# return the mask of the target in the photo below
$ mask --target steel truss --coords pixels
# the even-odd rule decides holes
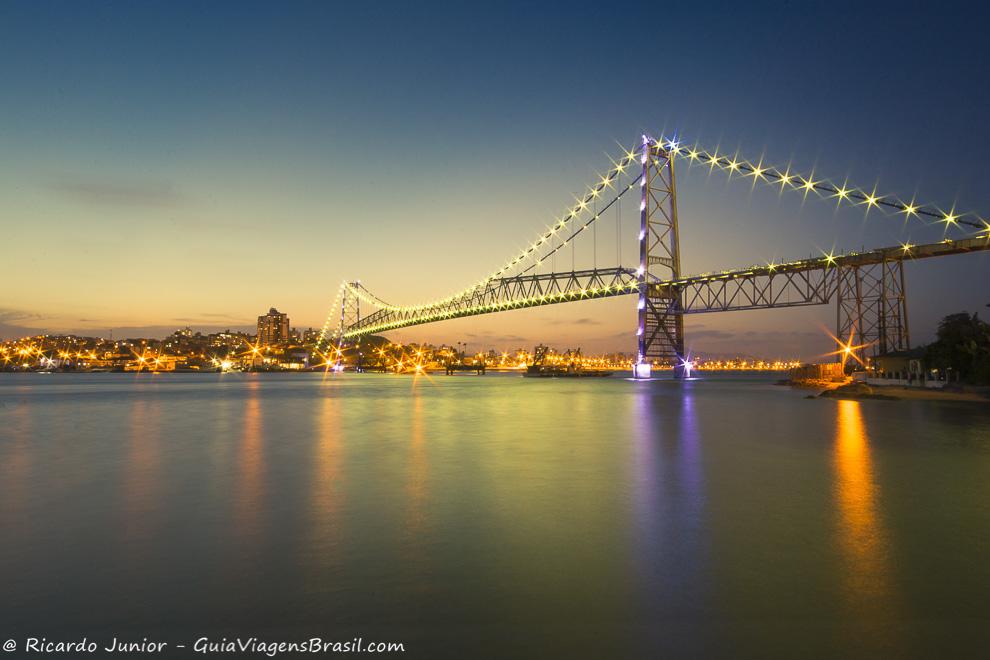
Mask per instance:
[[[659,281],[651,273],[645,284],[647,319],[655,317],[659,333],[663,322],[681,322],[685,314],[821,305],[837,301],[837,337],[844,342],[849,341],[874,355],[910,347],[903,270],[904,261],[990,250],[990,238],[971,238],[914,246],[887,247],[867,252],[815,258]],[[343,338],[350,339],[377,332],[448,319],[595,298],[637,294],[642,297],[644,273],[619,267],[499,278],[446,303],[420,308],[387,308],[362,317],[355,295],[348,287],[342,307]]]
[[[651,296],[679,302],[679,313],[690,314],[827,304],[835,300],[837,304],[837,336],[840,341],[857,347],[856,354],[873,355],[910,348],[903,266],[905,261],[990,250],[990,238],[971,238],[914,246],[887,247],[863,253],[823,257],[695,276],[649,285]]]
[[[443,303],[420,308],[391,308],[379,309],[346,328],[342,334],[345,339],[378,332],[448,319],[587,299],[636,294],[639,288],[637,272],[628,268],[616,267],[496,278],[464,295]]]
[[[847,266],[838,270],[837,285],[837,338],[851,347],[858,347],[873,356],[910,348],[909,340],[903,267],[903,260],[885,260],[878,263]]]
[[[797,270],[783,270],[765,273],[743,272],[733,272],[710,278],[692,278],[678,282],[664,282],[651,286],[657,294],[681,301],[681,313],[686,314],[827,304],[832,297],[835,289],[834,276],[835,268],[818,265],[809,269]]]

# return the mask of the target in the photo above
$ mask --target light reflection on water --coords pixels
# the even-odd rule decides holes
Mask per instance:
[[[877,510],[877,490],[871,465],[869,441],[864,424],[859,402],[850,400],[837,401],[837,433],[835,454],[836,474],[836,494],[840,519],[840,528],[838,539],[852,569],[844,576],[848,583],[846,590],[850,598],[856,600],[858,606],[869,606],[871,602],[885,595],[889,587],[886,563],[886,538]]]
[[[239,632],[403,639],[431,652],[420,657],[643,657],[643,650],[674,656],[785,656],[810,645],[823,655],[905,655],[914,650],[965,648],[986,638],[990,510],[990,416],[983,408],[897,402],[812,401],[758,379],[663,382],[532,380],[502,376],[366,376],[245,375],[136,378],[132,376],[0,377],[0,582],[5,586],[0,618],[14,632],[49,625],[44,634],[166,631],[171,635]]]
[[[237,454],[238,468],[234,518],[239,543],[245,544],[256,543],[261,532],[262,516],[265,508],[264,491],[265,487],[264,444],[259,381],[251,381],[246,389],[242,419],[242,431]]]
[[[837,404],[837,432],[835,446],[835,487],[839,522],[837,540],[845,559],[841,575],[844,597],[850,612],[849,632],[858,646],[889,654],[896,648],[902,656],[903,646],[892,627],[897,623],[899,606],[892,588],[895,580],[888,551],[888,536],[881,518],[878,489],[871,461],[871,450],[860,401],[840,400]]]
[[[160,401],[152,399],[136,400],[131,407],[130,430],[126,443],[124,463],[126,470],[121,474],[122,486],[120,495],[121,509],[120,527],[124,549],[123,561],[130,561],[148,551],[148,544],[152,543],[159,532],[155,526],[161,522],[157,511],[161,504],[161,440],[162,426]],[[63,441],[71,441],[71,435],[65,433]]]

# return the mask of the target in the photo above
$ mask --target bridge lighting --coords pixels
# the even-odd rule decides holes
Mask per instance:
[[[906,253],[910,252],[910,250],[915,246],[909,243],[902,243],[901,246],[903,252]]]
[[[647,140],[641,148],[626,153],[605,176],[595,172],[597,184],[587,187],[584,199],[575,198],[577,206],[550,228],[518,256],[493,274],[465,291],[424,305],[404,307],[388,305],[346,280],[340,284],[338,295],[351,296],[367,301],[380,310],[395,310],[404,313],[400,320],[390,320],[343,333],[330,329],[333,325],[331,317],[324,325],[317,345],[323,347],[328,337],[353,337],[377,330],[399,327],[425,319],[437,319],[459,316],[469,309],[477,311],[535,305],[554,300],[554,294],[505,302],[492,302],[470,308],[463,296],[467,293],[475,294],[511,268],[524,264],[527,270],[543,263],[551,255],[568,244],[571,240],[563,240],[559,246],[550,248],[545,255],[538,251],[573,220],[579,217],[585,221],[573,235],[580,234],[591,223],[601,219],[601,214],[595,213],[593,217],[579,215],[614,182],[618,190],[616,200],[639,181],[641,186],[646,186],[646,178],[635,173],[627,179],[628,186],[619,186],[615,179],[638,156],[647,163],[665,144],[672,154],[682,155],[694,161],[700,159],[729,172],[739,171],[753,175],[754,181],[762,178],[768,182],[781,182],[781,189],[789,184],[795,189],[817,190],[820,197],[830,196],[855,204],[865,204],[868,208],[882,205],[907,215],[925,216],[946,225],[971,224],[990,241],[990,224],[980,218],[943,211],[932,206],[906,204],[893,197],[886,199],[860,189],[844,184],[840,187],[823,180],[815,182],[813,175],[805,177],[790,174],[790,167],[784,172],[772,167],[763,168],[762,159],[757,163],[734,156],[719,156],[717,152],[704,151],[696,144],[690,149],[680,147],[677,140],[660,140],[655,142]],[[644,283],[626,282],[600,288],[587,288],[565,294],[557,293],[558,299],[607,295],[614,289],[618,292],[633,292]],[[815,261],[834,266],[839,263],[834,251]],[[773,272],[782,265],[770,261],[765,272]],[[642,279],[646,268],[642,263],[636,271],[636,276]],[[452,302],[456,304],[456,311],[438,307]],[[906,254],[913,246],[901,245]],[[644,197],[640,205],[641,212],[646,209]],[[645,232],[640,232],[640,242],[646,239]],[[257,347],[251,347],[253,353],[259,353]]]

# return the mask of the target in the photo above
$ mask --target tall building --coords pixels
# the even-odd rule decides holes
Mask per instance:
[[[288,341],[289,337],[289,319],[287,314],[278,312],[276,308],[272,307],[267,314],[258,317],[257,332],[257,342],[259,346],[272,345]]]

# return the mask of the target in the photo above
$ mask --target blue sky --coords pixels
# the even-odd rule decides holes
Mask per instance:
[[[244,325],[275,304],[300,327],[320,325],[340,278],[359,278],[388,300],[416,302],[459,289],[493,270],[569,205],[615,152],[644,132],[675,131],[684,138],[868,187],[948,207],[990,213],[985,157],[990,150],[988,63],[981,31],[987,17],[971,4],[750,3],[733,7],[646,4],[378,3],[85,3],[7,2],[0,6],[0,212],[5,248],[0,334],[17,335],[25,328],[95,332]],[[837,249],[939,240],[941,231],[795,198],[691,170],[678,177],[684,271],[689,273]],[[634,303],[630,298],[461,320],[399,333],[399,339],[464,340],[503,348],[537,342],[632,350]],[[687,323],[699,350],[809,355],[829,349],[821,327],[833,325],[834,309],[818,309],[698,316]],[[943,314],[981,308],[989,302],[990,258],[980,255],[910,265],[907,275],[914,341],[926,340]]]

